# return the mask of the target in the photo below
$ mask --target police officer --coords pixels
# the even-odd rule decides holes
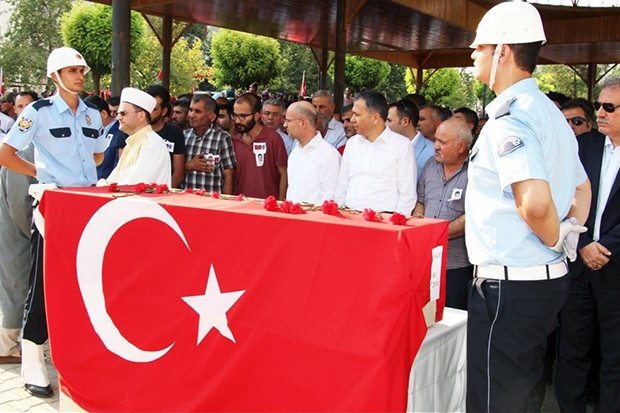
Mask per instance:
[[[532,77],[540,47],[546,40],[540,16],[535,7],[525,2],[504,2],[490,9],[480,21],[472,47],[476,79],[488,84],[498,97],[487,107],[489,119],[470,155],[466,204],[466,242],[475,277],[469,292],[467,358],[468,368],[467,411],[538,411],[534,388],[541,377],[547,335],[555,328],[558,314],[567,296],[569,284],[566,256],[575,259],[576,244],[589,210],[591,192],[589,181],[578,158],[576,140],[561,112],[538,88]]]
[[[90,69],[81,54],[72,48],[62,47],[51,51],[47,61],[47,75],[56,83],[58,91],[53,97],[35,102],[24,110],[0,147],[0,164],[16,172],[35,177],[42,184],[51,184],[61,187],[94,185],[97,179],[96,164],[101,162],[106,145],[100,115],[96,107],[87,106],[77,95],[83,91],[84,76]],[[22,344],[22,376],[27,392],[40,397],[50,397],[53,393],[47,373],[42,346],[48,338],[43,295],[43,241],[38,229],[34,226],[31,239],[33,260],[30,277],[30,288],[27,301]],[[32,142],[35,148],[35,162],[31,163],[15,154]]]

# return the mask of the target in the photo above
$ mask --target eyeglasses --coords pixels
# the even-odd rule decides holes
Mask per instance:
[[[585,122],[587,122],[587,120],[585,118],[581,117],[571,117],[573,118],[568,118],[566,119],[568,123],[572,123],[576,126],[580,126],[581,125]]]
[[[123,117],[127,115],[129,113],[137,113],[141,111],[128,111],[130,112],[124,111],[117,111],[117,116]]]
[[[402,108],[405,112],[407,116],[411,121],[411,114],[408,108],[406,103],[402,100],[400,100],[399,102],[398,100],[397,107],[398,107]]]
[[[285,118],[285,122],[288,123],[289,123],[300,120],[303,118],[299,118],[291,119]]]
[[[594,102],[594,106],[597,111],[602,107],[606,113],[613,113],[616,109],[616,108],[620,107],[620,103],[619,105],[615,105],[612,103],[607,102],[603,103],[599,102]]]
[[[232,117],[233,119],[238,118],[243,122],[244,121],[249,117],[254,115],[254,113],[244,114],[242,114],[232,113]]]

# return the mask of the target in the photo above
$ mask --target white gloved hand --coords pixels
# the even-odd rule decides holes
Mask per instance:
[[[579,225],[577,219],[572,217],[566,220],[565,220],[560,223],[560,232],[558,241],[554,246],[549,248],[557,252],[565,252],[570,261],[575,262],[577,255],[577,247],[579,238],[579,234],[587,231],[586,227]]]

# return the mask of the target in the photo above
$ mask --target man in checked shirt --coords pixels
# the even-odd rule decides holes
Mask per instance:
[[[185,177],[181,185],[182,188],[204,189],[210,192],[216,191],[225,194],[232,194],[233,188],[234,170],[236,162],[231,136],[225,131],[216,125],[217,113],[216,101],[206,94],[198,93],[192,97],[189,110],[188,119],[191,128],[184,131],[186,147]]]

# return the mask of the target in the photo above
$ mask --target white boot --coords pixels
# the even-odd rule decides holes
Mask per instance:
[[[21,328],[13,329],[9,329],[0,327],[0,356],[4,357],[11,356],[20,357],[20,350],[19,337],[21,332]]]
[[[22,340],[22,355],[21,372],[23,383],[42,387],[46,387],[50,384],[48,376],[47,367],[45,361],[44,350],[43,345],[38,345],[31,341],[27,340]]]

